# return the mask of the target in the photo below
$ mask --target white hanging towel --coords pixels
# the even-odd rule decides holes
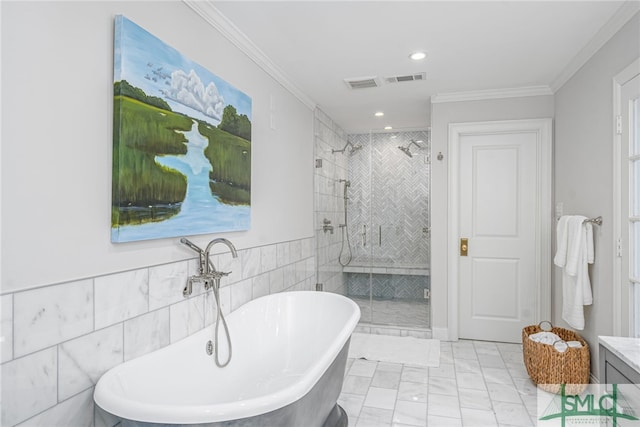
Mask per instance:
[[[592,224],[584,221],[588,218],[582,216],[575,216],[562,216],[558,222],[557,233],[557,250],[554,260],[554,264],[562,269],[563,276],[562,281],[563,298],[562,305],[562,318],[572,327],[579,330],[584,330],[584,317],[583,306],[592,304],[593,300],[588,270],[588,264],[594,263],[593,235]]]

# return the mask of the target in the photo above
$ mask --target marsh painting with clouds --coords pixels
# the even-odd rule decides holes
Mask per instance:
[[[171,47],[123,16],[117,16],[115,22],[114,65],[114,130],[113,141],[112,242],[121,242],[231,231],[248,230],[250,225],[251,155],[251,98],[198,64],[188,59]]]

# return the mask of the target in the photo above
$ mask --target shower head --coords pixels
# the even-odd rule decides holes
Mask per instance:
[[[340,184],[341,183],[344,183],[345,185],[345,187],[350,187],[351,184],[349,180],[343,179],[339,179]]]
[[[411,145],[414,145],[420,149],[422,149],[422,145],[421,147],[415,140],[410,140],[409,144],[408,144],[405,146],[398,146],[398,148],[402,151],[408,156],[412,158],[413,157],[413,153],[411,153],[410,148]]]
[[[411,158],[413,157],[413,156],[409,148],[409,147],[398,146],[399,149],[405,154]]]
[[[342,149],[333,149],[331,150],[332,154],[339,153],[343,153],[350,147],[349,151],[351,154],[358,150],[362,148],[362,144],[355,145],[349,141],[348,141]]]
[[[354,146],[353,145],[350,151],[350,154],[353,154],[358,151],[362,149],[363,148],[362,144],[358,144]]]

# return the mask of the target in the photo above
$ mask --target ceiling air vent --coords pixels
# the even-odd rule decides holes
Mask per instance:
[[[419,81],[426,80],[426,71],[421,73],[395,76],[385,77],[385,82],[388,83],[395,83],[411,81]]]
[[[347,84],[349,88],[354,89],[359,89],[376,87],[381,86],[377,77],[360,77],[358,78],[350,78],[344,79],[345,83]]]

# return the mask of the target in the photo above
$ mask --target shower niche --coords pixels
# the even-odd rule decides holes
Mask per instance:
[[[357,134],[347,135],[349,145],[363,148],[346,159],[346,175],[342,205],[345,216],[341,221],[345,224],[339,261],[342,268],[344,284],[344,293],[359,304],[362,312],[361,323],[382,326],[425,330],[430,328],[430,220],[429,216],[431,163],[429,130]]]

